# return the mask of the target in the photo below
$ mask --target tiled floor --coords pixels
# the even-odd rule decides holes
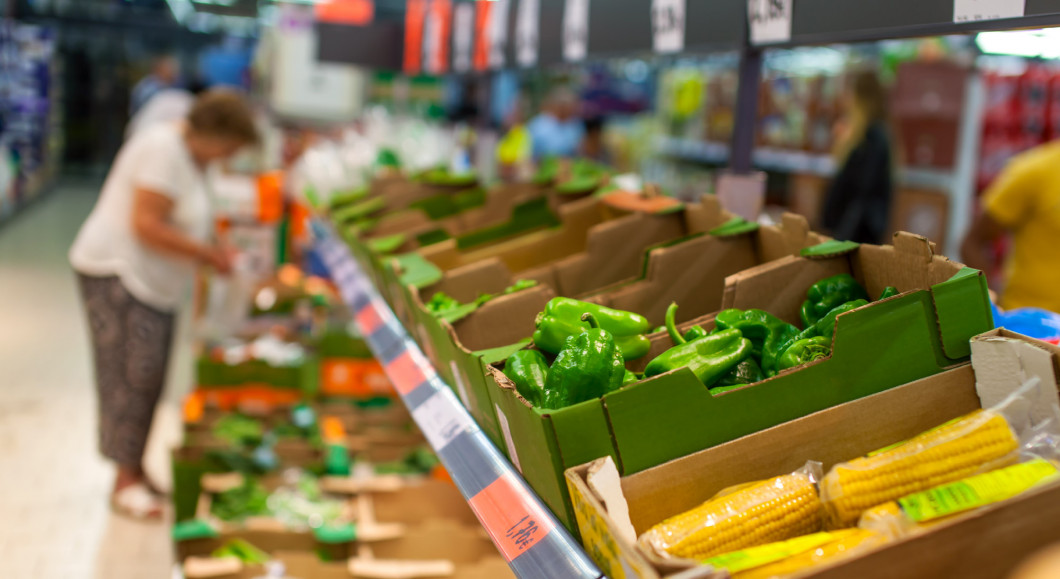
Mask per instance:
[[[107,503],[113,469],[96,452],[95,401],[87,339],[74,278],[66,261],[66,251],[95,199],[95,186],[66,184],[19,217],[0,228],[0,522],[0,576],[9,579],[95,578],[102,579],[149,579],[171,577],[172,559],[167,524],[134,522],[111,515]],[[154,479],[169,485],[167,449],[179,439],[178,401],[189,380],[191,366],[186,340],[178,339],[179,346],[172,360],[170,386],[158,413],[146,463]]]

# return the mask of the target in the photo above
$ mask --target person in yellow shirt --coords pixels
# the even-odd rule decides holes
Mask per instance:
[[[1005,266],[1005,281],[998,304],[1004,309],[1036,307],[1060,313],[1060,183],[1060,141],[1045,144],[1014,157],[1002,173],[983,195],[981,213],[970,229],[962,245],[962,257],[967,265],[989,272],[994,267],[993,244],[1007,233],[1012,235],[1011,251]]]

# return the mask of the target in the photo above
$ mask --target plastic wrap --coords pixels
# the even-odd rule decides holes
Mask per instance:
[[[976,411],[905,441],[851,461],[835,465],[821,481],[820,489],[830,525],[840,528],[855,523],[864,511],[904,497],[1017,463],[1035,457],[1054,458],[1057,454],[1057,408],[1047,414],[1048,418],[1036,422],[1032,420],[1034,391],[1041,386],[1037,378],[1033,378],[995,408]]]
[[[820,463],[811,462],[797,472],[728,489],[693,509],[670,518],[654,526],[640,537],[639,543],[642,548],[663,557],[674,557],[699,560],[719,554],[820,531],[822,524],[822,509],[815,483],[820,477]]]
[[[814,533],[795,538],[732,552],[706,559],[702,563],[718,571],[725,571],[734,579],[773,579],[800,573],[817,566],[829,563],[873,549],[887,542],[887,537],[873,531],[860,529],[844,529],[835,531]]]

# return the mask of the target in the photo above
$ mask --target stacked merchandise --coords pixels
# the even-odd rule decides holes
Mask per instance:
[[[910,576],[941,576],[966,555],[942,545],[950,539],[969,546],[990,523],[1019,537],[961,567],[970,576],[995,576],[1059,534],[1033,512],[1055,494],[1058,351],[1045,344],[994,329],[983,273],[936,255],[928,239],[900,232],[889,246],[833,241],[811,232],[803,218],[787,214],[776,227],[746,221],[723,210],[711,195],[685,204],[649,185],[639,189],[613,180],[606,169],[579,163],[548,163],[528,182],[490,186],[474,204],[464,202],[473,177],[438,171],[407,175],[395,170],[351,195],[332,199],[328,216],[364,272],[481,428],[610,577],[663,577],[687,572],[742,577],[780,577],[829,564],[843,570],[829,576],[885,576],[897,569]]]
[[[973,338],[973,363],[715,447],[622,479],[608,458],[567,471],[583,538],[609,576],[622,576],[621,568],[636,569],[641,577],[667,577],[697,566],[707,577],[766,578],[794,576],[861,577],[1002,577],[1033,551],[1060,539],[1051,522],[1060,482],[1056,361],[1060,360],[1060,349],[1001,329]],[[1020,377],[1005,370],[1013,365],[1035,367]],[[971,545],[991,544],[991,549],[979,551]]]
[[[207,318],[223,308],[245,308],[223,326],[213,324],[196,366],[196,387],[186,400],[184,443],[173,452],[176,551],[186,577],[364,577],[419,576],[479,579],[512,575],[448,476],[360,337],[351,328],[351,317],[330,283],[290,265],[263,268],[255,278],[237,256],[236,277],[210,280]],[[276,231],[265,243],[275,245]]]
[[[56,65],[53,59],[56,41],[52,28],[22,24],[9,20],[0,20],[0,218],[9,215],[21,205],[32,199],[56,176],[58,160],[61,154],[61,112],[58,104],[61,97]]]
[[[936,373],[968,359],[968,338],[993,328],[982,274],[935,255],[929,241],[909,234],[896,236],[893,247],[831,242],[810,231],[804,219],[787,214],[776,227],[747,222],[723,210],[711,195],[685,205],[649,185],[639,190],[612,181],[604,169],[576,162],[543,164],[531,182],[494,185],[467,204],[470,179],[440,171],[416,175],[389,174],[350,196],[333,199],[329,216],[365,272],[486,435],[503,450],[562,523],[575,530],[574,513],[563,471],[602,456],[611,456],[630,474],[723,442]]]

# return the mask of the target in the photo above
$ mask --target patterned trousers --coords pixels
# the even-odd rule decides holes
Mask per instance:
[[[164,387],[174,327],[174,315],[143,304],[127,291],[117,276],[97,277],[77,274],[88,319],[93,349],[99,410],[99,441],[101,453],[121,466],[140,468],[157,403]]]

